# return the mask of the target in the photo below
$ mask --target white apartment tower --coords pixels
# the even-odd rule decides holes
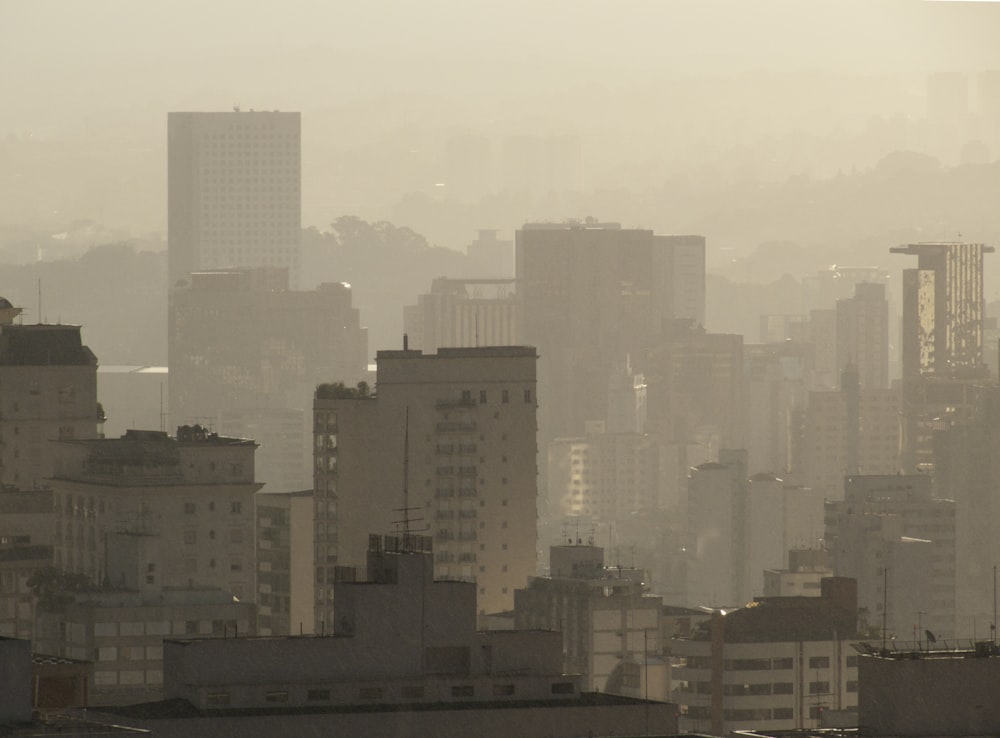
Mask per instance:
[[[376,395],[335,385],[319,385],[314,402],[316,628],[320,633],[332,623],[334,586],[341,568],[361,565],[365,561],[369,531],[424,532],[433,537],[436,578],[476,581],[479,614],[511,609],[514,590],[536,572],[537,467],[536,462],[536,353],[534,347],[440,348],[435,355],[409,349],[378,352]]]
[[[168,114],[168,227],[169,285],[171,289],[187,279],[189,273],[228,267],[287,267],[293,287],[298,283],[300,264],[301,203],[301,134],[299,112],[258,111],[241,112],[237,109],[232,112],[174,112]]]

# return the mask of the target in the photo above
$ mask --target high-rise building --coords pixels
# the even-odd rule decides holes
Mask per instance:
[[[858,581],[859,606],[865,608],[870,626],[881,629],[884,621],[888,635],[907,638],[919,612],[924,626],[938,636],[955,637],[956,606],[956,504],[954,500],[935,499],[932,495],[932,478],[926,474],[892,475],[855,475],[844,478],[844,500],[826,502],[825,540],[836,576],[850,576]]]
[[[840,499],[844,476],[852,474],[894,474],[900,470],[900,393],[895,389],[881,389],[861,390],[847,380],[840,391],[817,391],[808,393],[807,404],[798,415],[801,419],[792,467],[797,481],[822,492],[831,499]],[[857,376],[848,371],[844,373],[846,378]]]
[[[513,292],[514,279],[456,279],[441,277],[433,280],[430,292],[418,296],[417,305],[404,306],[404,330],[413,348],[429,352],[442,348],[519,345],[518,301]]]
[[[981,244],[950,242],[926,242],[890,248],[891,252],[918,256],[918,267],[903,270],[903,325],[902,348],[903,400],[903,468],[907,471],[932,468],[931,431],[935,424],[947,423],[971,413],[969,398],[971,386],[988,378],[989,370],[983,359],[983,320],[984,314],[983,255],[994,251],[994,247]]]
[[[345,388],[342,384],[319,385],[314,399],[316,630],[332,624],[334,588],[338,566],[358,566],[365,560],[369,530],[428,530],[434,539],[436,577],[477,582],[479,613],[484,614],[511,609],[514,590],[536,571],[537,505],[536,448],[536,351],[531,347],[441,348],[435,355],[409,349],[378,352],[376,393]]]
[[[656,235],[654,239],[658,248],[665,249],[667,256],[663,263],[670,295],[669,318],[689,320],[698,326],[704,326],[706,309],[705,298],[705,237],[698,235]]]
[[[256,512],[258,633],[262,635],[290,635],[313,632],[314,598],[314,569],[313,565],[314,545],[314,506],[312,489],[292,492],[262,493],[257,494]]]
[[[260,111],[239,112],[173,112],[168,114],[168,269],[170,289],[187,280],[189,273],[228,267],[276,266],[288,269],[293,286],[298,284],[300,261],[301,206],[301,155],[300,114],[296,112]]]
[[[95,438],[104,413],[97,400],[97,359],[91,350],[82,343],[80,326],[39,324],[35,325],[14,324],[13,320],[22,311],[0,297],[0,483],[26,489],[44,486],[53,469],[52,440]]]
[[[614,368],[624,363],[628,355],[637,360],[648,350],[666,321],[681,318],[697,322],[704,319],[704,240],[696,236],[655,236],[651,230],[623,229],[618,223],[600,223],[589,219],[583,223],[527,224],[516,233],[516,262],[517,290],[522,305],[520,338],[539,349],[539,384],[546,400],[541,409],[540,434],[544,443],[558,436],[575,436],[581,432],[586,420],[606,420],[606,386]]]
[[[839,373],[849,364],[853,364],[857,369],[861,389],[886,389],[889,385],[888,349],[889,345],[889,313],[885,285],[881,283],[860,283],[855,288],[855,295],[851,298],[837,301],[836,316],[836,368]]]
[[[168,355],[170,366],[170,416],[176,422],[206,425],[228,436],[255,438],[262,446],[258,459],[258,478],[281,492],[310,487],[309,463],[311,438],[310,403],[315,385],[332,377],[354,384],[367,376],[367,329],[361,327],[359,311],[352,305],[353,289],[346,283],[325,283],[310,291],[289,290],[285,268],[256,268],[192,273],[189,286],[172,290],[169,312]]]
[[[890,248],[891,252],[918,256],[918,267],[903,270],[903,377],[934,376],[961,378],[983,378],[983,321],[984,313],[983,272],[983,255],[994,252],[994,247],[981,244],[950,242],[926,242]]]

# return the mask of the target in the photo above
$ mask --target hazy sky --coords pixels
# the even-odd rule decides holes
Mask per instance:
[[[663,74],[691,75],[757,71],[917,72],[945,68],[973,71],[1000,65],[1000,3],[899,0],[757,0],[636,0],[631,2],[430,0],[426,2],[294,2],[97,0],[85,3],[50,0],[0,0],[0,134],[29,127],[58,125],[61,111],[88,109],[184,108],[220,98],[219,108],[240,100],[243,104],[304,110],[331,105],[339,98],[394,93],[478,92],[484,95],[540,91],[554,86],[593,83],[612,86]]]

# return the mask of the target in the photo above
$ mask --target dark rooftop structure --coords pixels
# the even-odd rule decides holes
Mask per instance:
[[[839,638],[851,638],[857,633],[857,580],[843,577],[829,577],[821,580],[821,597],[769,597],[757,598],[747,606],[727,613],[721,613],[690,636],[695,640],[709,640],[714,627],[723,627],[723,639],[728,642],[757,642],[829,640],[835,632]]]
[[[66,325],[22,325],[6,324],[0,330],[0,366],[79,366],[96,365],[97,361],[96,357],[90,349],[82,343],[80,326]]]

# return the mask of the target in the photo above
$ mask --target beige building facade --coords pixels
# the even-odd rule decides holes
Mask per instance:
[[[424,531],[434,537],[436,577],[477,582],[480,615],[510,609],[515,589],[536,571],[537,507],[536,448],[536,351],[531,347],[441,348],[435,355],[408,350],[378,352],[376,394],[370,395],[325,384],[318,387],[314,404],[316,616],[315,629],[329,627],[337,566],[356,566],[363,562],[368,541],[366,531]]]

